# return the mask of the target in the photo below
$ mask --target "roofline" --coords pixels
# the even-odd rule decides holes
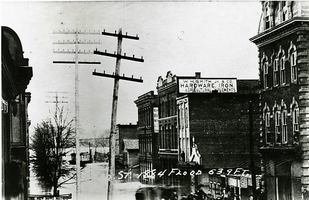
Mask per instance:
[[[282,23],[278,25],[273,27],[270,29],[264,31],[260,33],[255,36],[251,37],[249,40],[254,43],[258,40],[273,33],[282,28],[290,25],[295,22],[309,22],[309,17],[295,17]]]

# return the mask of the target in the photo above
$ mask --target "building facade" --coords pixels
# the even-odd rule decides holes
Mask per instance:
[[[179,168],[184,170],[189,169],[201,170],[203,174],[190,181],[197,185],[201,184],[207,187],[205,189],[216,198],[220,196],[225,192],[230,191],[233,195],[237,195],[244,199],[248,198],[253,191],[253,187],[251,175],[259,174],[258,136],[259,132],[258,109],[258,80],[238,80],[234,78],[201,78],[201,73],[196,73],[196,77],[178,77],[178,88],[179,96],[177,100],[178,131],[179,141]],[[249,118],[249,104],[251,104],[252,116],[253,117]],[[239,175],[245,170],[247,171],[247,177]],[[250,123],[250,118],[252,126],[250,129]],[[236,170],[240,173],[234,174]],[[231,169],[232,173],[228,173]],[[196,191],[193,187],[192,191]]]
[[[158,171],[162,171],[166,170],[169,171],[173,168],[177,167],[178,157],[178,147],[177,124],[177,120],[176,99],[178,94],[177,85],[177,77],[170,72],[172,71],[168,71],[164,80],[160,75],[157,82],[157,87],[159,110],[159,147],[158,156],[159,162]],[[168,178],[165,175],[161,180],[163,184],[176,184],[177,180],[172,176]]]
[[[32,76],[32,67],[28,67],[28,59],[23,57],[23,51],[21,42],[17,34],[13,30],[8,27],[1,27],[1,44],[2,50],[1,54],[2,76],[2,148],[2,190],[3,192],[2,197],[5,199],[27,199],[28,195],[29,175],[29,132],[28,128],[30,124],[30,120],[28,118],[28,103],[30,102],[31,94],[25,91]]]
[[[137,129],[138,131],[139,145],[140,155],[139,159],[140,167],[140,172],[144,174],[147,170],[152,171],[153,169],[157,169],[158,157],[158,141],[159,125],[158,100],[157,95],[154,94],[154,91],[150,91],[138,97],[135,103],[138,108],[138,125]],[[153,184],[155,181],[154,177],[142,177],[141,182]]]
[[[262,16],[258,34],[250,39],[254,43],[257,45],[259,53],[259,69],[261,92],[260,91],[261,123],[260,129],[261,141],[262,166],[261,168],[263,176],[262,187],[266,199],[280,200],[284,199],[291,200],[309,199],[308,193],[309,189],[309,147],[308,149],[309,128],[308,124],[309,78],[309,3],[302,1],[262,1]]]

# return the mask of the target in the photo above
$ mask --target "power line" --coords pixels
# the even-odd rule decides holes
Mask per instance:
[[[88,32],[79,30],[62,30],[52,33],[55,34],[70,34],[75,36],[75,39],[71,41],[70,40],[59,42],[61,41],[55,42],[53,43],[59,45],[63,45],[64,44],[69,45],[74,44],[75,47],[74,50],[53,50],[54,53],[65,54],[74,54],[74,60],[63,60],[53,61],[54,64],[75,64],[75,125],[76,141],[75,139],[76,145],[76,199],[78,200],[79,196],[80,188],[80,179],[81,175],[80,168],[80,137],[79,108],[79,64],[100,64],[100,62],[86,61],[79,61],[79,54],[92,54],[92,52],[90,51],[82,51],[79,49],[79,45],[96,44],[98,44],[98,42],[89,41],[87,42],[86,40],[82,42],[79,39],[79,35],[83,34],[84,35],[99,35],[99,32],[97,31]]]
[[[115,71],[113,74],[99,73],[94,70],[93,75],[102,77],[113,78],[114,80],[113,98],[112,105],[111,128],[109,144],[110,157],[109,158],[109,169],[108,190],[107,199],[112,200],[113,182],[115,178],[115,140],[116,130],[117,108],[118,100],[119,80],[122,80],[138,82],[143,82],[142,78],[138,79],[132,77],[120,76],[120,63],[121,59],[125,59],[140,62],[144,62],[143,57],[139,58],[135,58],[135,56],[130,57],[125,55],[121,55],[122,47],[122,39],[130,39],[139,40],[138,36],[131,36],[127,35],[127,32],[124,36],[121,29],[119,29],[118,34],[116,30],[115,33],[110,33],[103,31],[102,35],[117,37],[118,41],[117,48],[117,52],[111,53],[107,53],[107,51],[101,52],[97,50],[94,51],[94,54],[117,58],[116,61]]]

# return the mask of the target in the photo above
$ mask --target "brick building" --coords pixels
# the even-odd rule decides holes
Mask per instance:
[[[23,51],[21,42],[17,34],[13,30],[8,27],[1,27],[1,47],[2,87],[2,136],[2,152],[1,156],[2,160],[2,196],[6,199],[15,199],[24,200],[28,198],[29,166],[29,132],[28,128],[30,124],[30,120],[28,120],[28,103],[30,102],[31,94],[25,91],[29,82],[32,77],[32,67],[28,67],[28,59],[23,57]]]
[[[168,71],[165,80],[160,76],[157,82],[158,101],[159,107],[159,147],[158,156],[159,162],[158,171],[165,170],[169,171],[177,166],[178,158],[178,147],[177,124],[177,119],[176,98],[178,94],[177,85],[177,76]],[[176,180],[172,177],[168,178],[164,175],[162,180],[164,184],[175,184]]]
[[[261,138],[262,168],[263,180],[262,189],[265,193],[265,198],[269,199],[278,200],[286,199],[290,200],[309,199],[308,193],[309,189],[309,155],[308,140],[309,136],[308,115],[309,111],[308,107],[309,69],[309,3],[304,1],[280,1],[276,2],[268,1],[262,1],[262,16],[258,34],[250,39],[250,40],[258,46],[260,81],[261,88],[260,97],[261,114],[260,118],[261,122],[260,132]]]
[[[138,124],[137,131],[138,129],[139,146],[140,154],[139,158],[140,168],[140,172],[145,172],[146,170],[150,170],[157,169],[158,153],[158,142],[159,124],[158,120],[159,116],[158,111],[158,100],[157,95],[154,94],[154,91],[150,91],[138,97],[135,103],[138,108]],[[153,184],[155,179],[147,178],[142,180],[142,182],[149,183]]]
[[[240,176],[227,176],[227,170],[236,170],[236,168],[242,168],[242,170],[254,170],[255,174],[259,174],[258,137],[259,130],[258,111],[258,80],[237,80],[234,78],[201,78],[200,73],[196,73],[196,77],[178,77],[178,86],[179,96],[177,99],[177,104],[179,147],[179,167],[184,170],[189,169],[202,169],[203,175],[190,182],[195,182],[195,185],[204,184],[209,191],[215,197],[223,193],[223,188],[228,189],[233,193],[239,195],[243,198],[247,198],[252,190],[252,184],[247,185],[248,180]],[[249,128],[249,114],[248,112],[250,100],[253,109],[251,138]],[[239,183],[241,178],[241,182],[246,182],[246,186],[239,187],[240,184],[232,184],[232,182]],[[208,174],[210,170],[215,170],[213,175]],[[252,167],[251,158],[256,161]],[[252,147],[253,154],[250,156],[250,147]],[[221,170],[220,175],[216,175]],[[221,176],[225,174],[225,178]],[[195,191],[194,187],[191,191]]]

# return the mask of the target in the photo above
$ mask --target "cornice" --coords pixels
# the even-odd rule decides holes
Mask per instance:
[[[265,46],[266,45],[283,38],[296,32],[302,30],[309,31],[309,17],[295,17],[274,27],[259,34],[251,38],[250,37],[250,41],[254,43],[259,47]],[[308,23],[307,27],[306,25],[305,27],[303,23]]]

